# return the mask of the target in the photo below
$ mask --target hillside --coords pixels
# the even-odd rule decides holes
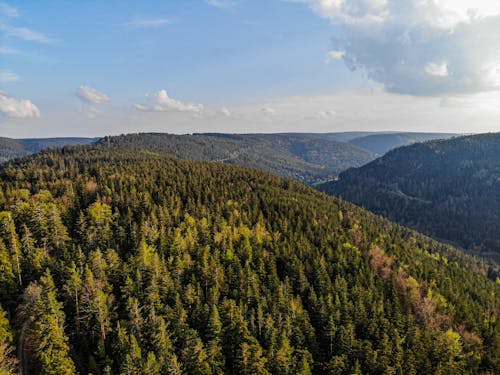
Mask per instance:
[[[500,259],[500,133],[470,136],[441,141],[434,141],[410,146],[394,150],[363,167],[349,170],[341,174],[339,181],[321,185],[320,189],[343,198],[367,208],[390,219],[435,237],[458,245],[469,250]]]
[[[31,152],[28,151],[25,146],[21,141],[15,139],[0,137],[0,163],[14,158],[29,155]]]
[[[348,142],[356,138],[364,137],[368,135],[377,134],[377,132],[352,131],[354,132],[339,132],[317,133],[278,133],[289,136],[294,136],[310,138],[331,140],[341,142]]]
[[[27,149],[33,153],[35,153],[47,148],[68,146],[73,145],[86,145],[91,144],[96,142],[101,138],[97,137],[93,138],[75,137],[57,137],[55,138],[26,138],[17,140],[24,144]]]
[[[104,139],[100,142],[121,147],[129,147],[142,148],[157,152],[165,152],[185,159],[207,161],[215,161],[251,167],[266,171],[282,177],[293,179],[308,184],[316,183],[334,178],[342,171],[348,168],[362,165],[374,159],[376,155],[370,152],[346,143],[303,135],[279,134],[227,134],[219,133],[184,135],[176,135],[161,133],[144,133],[142,134],[129,134]]]
[[[16,139],[0,137],[0,163],[4,162],[11,159],[28,155],[39,152],[44,149],[51,147],[60,147],[70,145],[84,145],[96,142],[100,138],[86,138],[72,137],[50,138],[38,138]]]
[[[396,147],[425,140],[449,137],[453,134],[429,133],[385,133],[381,134],[373,132],[341,132],[339,133],[292,133],[270,134],[237,134],[211,133],[188,135],[175,135],[160,133],[129,134],[124,136],[111,137],[113,143],[119,143],[126,147],[133,146],[171,154],[186,159],[206,161],[218,161],[238,165],[254,167],[283,177],[293,179],[306,184],[316,184],[336,178],[339,173],[351,167],[358,167],[375,159],[377,155]],[[62,147],[68,145],[84,145],[97,142],[101,138],[42,138],[18,139],[0,138],[0,163],[18,157],[36,153],[50,147]]]
[[[295,374],[445,374],[498,373],[500,366],[499,284],[494,282],[499,270],[438,242],[305,186],[252,169],[214,163],[184,161],[150,151],[113,146],[98,145],[50,150],[5,164],[0,170],[0,339],[0,368],[4,374],[13,374],[20,365],[24,374]],[[18,365],[14,353],[19,353]]]
[[[405,133],[396,132],[385,134],[375,133],[349,139],[348,142],[356,146],[378,154],[382,155],[391,150],[399,147],[432,140],[443,139],[447,139],[458,136],[458,134],[448,133],[411,133],[413,132]]]

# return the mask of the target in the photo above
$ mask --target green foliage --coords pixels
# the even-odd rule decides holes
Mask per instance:
[[[360,168],[349,170],[341,174],[339,180],[321,185],[320,190],[343,198],[399,223],[413,228],[434,237],[460,246],[474,253],[500,260],[500,221],[498,217],[500,210],[500,132],[463,137],[440,141],[433,141],[401,148],[391,151],[384,156]]]
[[[28,139],[15,139],[0,137],[0,162],[2,162],[15,158],[29,155],[50,147],[61,147],[67,145],[80,145],[89,144],[97,141],[97,138],[50,138]]]
[[[497,317],[500,285],[488,278],[497,271],[477,259],[300,184],[254,170],[220,164],[187,161],[149,152],[118,150],[101,145],[47,151],[33,157],[11,162],[0,169],[0,262],[8,272],[1,274],[2,291],[0,302],[6,313],[0,315],[0,332],[11,332],[19,359],[24,373],[35,374],[314,374],[348,374],[487,373],[499,372],[500,328]],[[6,356],[13,360],[12,350]]]
[[[14,348],[12,347],[13,337],[9,322],[7,318],[6,313],[0,305],[0,375],[13,375],[17,373],[17,360],[14,354]]]
[[[23,329],[27,331],[23,346],[26,346],[26,350],[32,361],[33,372],[45,375],[68,375],[76,373],[73,362],[69,355],[69,348],[64,330],[64,326],[65,316],[62,310],[63,304],[58,301],[56,297],[56,288],[50,272],[47,268],[45,273],[40,279],[40,283],[33,282],[27,287],[24,299],[26,303],[22,306],[25,318],[23,325]]]
[[[378,134],[380,133],[366,135],[355,138],[348,142],[362,148],[376,153],[382,155],[391,150],[400,147],[417,143],[438,139],[447,139],[458,135],[459,134],[441,133],[415,133],[412,132],[408,133],[396,133]]]
[[[349,168],[362,165],[372,160],[376,157],[374,153],[347,143],[336,141],[334,136],[330,137],[319,134],[232,134],[214,133],[187,135],[176,135],[161,133],[143,133],[111,137],[101,140],[102,145],[109,145],[113,148],[135,148],[146,149],[151,151],[171,154],[184,159],[221,162],[255,168],[308,184],[313,184],[334,178],[340,172]]]

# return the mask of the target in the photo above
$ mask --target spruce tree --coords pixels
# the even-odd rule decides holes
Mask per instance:
[[[68,339],[65,334],[64,329],[65,316],[62,308],[62,304],[57,299],[56,288],[50,272],[48,268],[41,278],[39,284],[34,282],[29,285],[25,293],[25,301],[27,302],[25,312],[27,318],[25,322],[29,331],[28,336],[33,352],[31,354],[33,367],[39,371],[34,372],[43,375],[70,375],[76,373],[75,367],[73,361],[70,356],[70,350],[68,344]]]

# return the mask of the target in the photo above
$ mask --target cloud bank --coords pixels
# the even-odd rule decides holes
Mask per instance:
[[[36,105],[29,100],[23,99],[20,100],[9,96],[5,93],[0,91],[0,114],[8,118],[25,118],[34,117],[36,118],[40,117],[40,112]]]
[[[341,58],[350,70],[363,70],[369,79],[381,83],[389,92],[418,95],[437,95],[455,93],[469,93],[500,89],[500,1],[488,0],[288,0],[292,2],[306,4],[319,15],[330,20],[336,32],[332,40],[332,54],[329,59]]]

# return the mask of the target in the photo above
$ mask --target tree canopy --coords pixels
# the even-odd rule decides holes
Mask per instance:
[[[13,374],[17,367],[30,374],[362,374],[443,374],[494,373],[500,370],[499,286],[496,267],[341,201],[294,182],[251,169],[213,163],[179,160],[163,154],[95,145],[51,150],[6,164],[0,171],[0,358],[0,373]]]

